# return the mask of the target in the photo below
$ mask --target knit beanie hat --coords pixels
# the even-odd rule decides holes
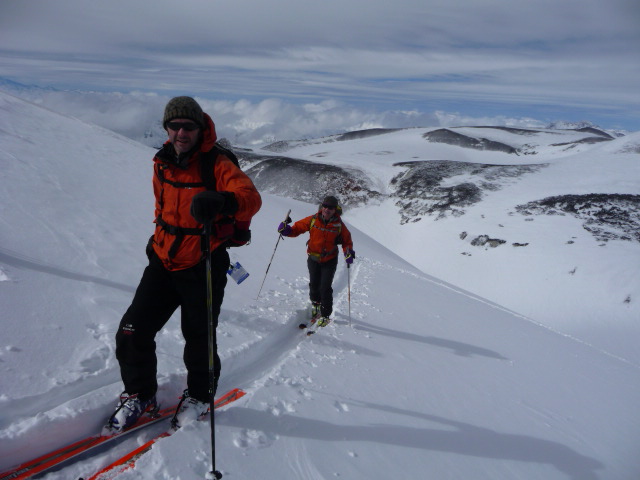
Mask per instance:
[[[167,123],[176,118],[190,119],[202,127],[204,127],[204,118],[203,111],[199,104],[192,98],[187,96],[180,96],[172,99],[168,102],[165,108],[163,120],[163,126],[166,130]]]
[[[338,199],[334,196],[326,196],[321,204],[330,206],[335,207],[337,208],[339,204]]]

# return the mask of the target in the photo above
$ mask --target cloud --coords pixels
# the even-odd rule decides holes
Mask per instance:
[[[303,2],[298,0],[217,2],[206,0],[146,0],[128,1],[68,0],[59,3],[46,0],[5,0],[0,3],[0,69],[9,80],[68,89],[129,92],[144,91],[161,95],[190,94],[236,102],[245,98],[253,104],[276,97],[289,103],[320,103],[331,99],[363,109],[432,111],[453,109],[468,112],[499,105],[507,116],[519,111],[526,115],[589,116],[589,112],[640,129],[637,117],[640,101],[636,84],[640,71],[637,55],[640,45],[639,8],[633,0],[534,0],[463,0],[453,3],[442,0],[400,0],[393,2],[366,0]]]
[[[210,114],[214,120],[219,137],[229,139],[234,145],[258,147],[277,140],[290,140],[313,138],[369,128],[396,128],[469,125],[501,125],[525,127],[542,127],[542,122],[527,118],[482,115],[478,116],[464,115],[453,112],[424,112],[417,110],[379,110],[369,107],[357,107],[340,101],[330,100],[314,103],[292,103],[273,98],[252,102],[248,100],[230,101],[212,100],[196,96],[204,111]],[[55,111],[107,128],[132,139],[157,148],[167,138],[160,121],[169,96],[143,92],[120,93],[43,90],[30,88],[16,93],[22,97]]]
[[[567,0],[560,2],[553,0],[460,0],[454,3],[443,0],[400,0],[391,3],[378,0],[303,2],[296,0],[280,0],[276,3],[247,0],[232,2],[213,2],[209,0],[186,0],[177,4],[172,0],[113,0],[106,2],[95,0],[68,0],[58,3],[47,0],[5,0],[2,5],[3,48],[10,50],[72,51],[76,53],[92,53],[98,44],[107,55],[125,48],[162,51],[207,50],[214,48],[277,49],[295,45],[370,48],[374,51],[385,49],[439,50],[443,48],[468,44],[500,46],[539,41],[556,43],[573,38],[637,37],[637,8],[632,0]]]

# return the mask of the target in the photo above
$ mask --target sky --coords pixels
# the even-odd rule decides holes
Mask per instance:
[[[226,479],[339,480],[414,480],[426,477],[442,480],[637,480],[640,469],[640,374],[640,352],[637,347],[640,282],[633,259],[640,258],[638,242],[611,241],[602,247],[575,218],[538,216],[531,222],[507,213],[513,202],[562,189],[561,178],[580,191],[638,192],[638,154],[620,152],[640,144],[640,133],[598,145],[581,144],[570,150],[543,147],[538,155],[553,164],[535,176],[509,179],[466,215],[400,225],[395,199],[344,212],[344,220],[352,232],[357,258],[349,270],[341,259],[335,275],[333,323],[309,337],[297,326],[308,318],[308,273],[306,263],[306,236],[277,241],[276,227],[290,208],[294,221],[313,212],[317,206],[263,192],[263,206],[252,221],[252,244],[230,252],[251,274],[241,285],[228,280],[217,332],[222,366],[219,393],[238,386],[248,393],[228,408],[215,413],[216,465]],[[0,473],[18,463],[100,431],[117,404],[122,388],[115,352],[115,333],[147,262],[145,246],[153,227],[153,194],[150,180],[153,149],[92,125],[0,92],[0,404]],[[163,439],[118,480],[202,480],[210,467],[210,424],[206,421],[186,425],[173,436]],[[420,132],[407,130],[365,139],[331,143],[319,141],[308,161],[337,162],[343,156],[351,166],[361,152],[377,152],[374,162],[366,162],[366,172],[390,187],[392,164],[426,148]],[[182,335],[177,313],[157,336],[159,400],[166,408],[174,404],[185,385]],[[41,477],[45,480],[84,479],[168,427],[166,422],[133,433]],[[540,299],[541,309],[560,306],[552,290],[565,290],[562,305],[580,325],[534,318],[503,303],[518,295]],[[511,287],[495,300],[442,278],[448,274]],[[482,232],[531,243],[528,247],[471,247],[470,238]],[[430,233],[421,244],[384,246],[392,232],[397,242],[420,226]],[[510,134],[524,143],[577,136],[576,132],[547,133],[533,138]],[[469,151],[469,158],[508,157],[507,153]],[[417,267],[418,260],[429,256],[431,268]],[[460,239],[463,224],[469,238]],[[486,135],[507,135],[499,129]]]
[[[306,2],[283,0],[277,2],[188,0],[178,3],[166,0],[111,1],[85,0],[3,0],[0,4],[0,78],[24,84],[88,92],[155,93],[164,99],[181,93],[245,107],[245,121],[250,123],[270,108],[294,109],[313,118],[317,110],[332,109],[338,118],[355,114],[384,127],[394,120],[412,126],[434,125],[447,119],[463,124],[476,119],[496,123],[570,121],[589,120],[605,128],[640,131],[640,57],[640,4],[632,0],[564,0],[473,0],[449,1],[401,0],[397,2],[366,0]],[[338,119],[335,130],[347,128]],[[293,122],[308,125],[294,114]]]

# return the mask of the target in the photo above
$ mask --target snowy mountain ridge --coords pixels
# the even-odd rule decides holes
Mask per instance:
[[[407,160],[393,162],[392,166],[406,169],[392,178],[372,178],[366,171],[365,159],[347,166],[340,160],[331,163],[331,155],[327,152],[310,153],[304,158],[262,155],[248,150],[238,152],[254,178],[263,188],[302,200],[322,197],[322,190],[333,188],[341,197],[345,206],[353,207],[379,201],[386,196],[396,196],[402,223],[421,221],[425,215],[434,215],[440,218],[464,215],[464,207],[479,203],[488,192],[501,189],[506,184],[517,182],[518,177],[547,167],[556,158],[587,151],[588,146],[613,140],[609,134],[590,127],[559,131],[505,128],[501,127],[463,127],[454,129],[410,129],[405,132],[419,134],[430,143],[440,143],[460,147],[456,152],[453,148],[445,154],[455,159],[421,159],[431,146],[425,146],[410,153],[401,153]],[[280,142],[264,147],[265,151],[282,153],[299,148],[341,141],[360,140],[387,135],[402,129],[372,129],[323,139],[294,142]],[[630,214],[617,220],[622,231],[618,238],[640,238],[640,224],[636,220],[640,197],[629,192],[626,196],[627,207],[611,207]],[[519,159],[500,155],[484,156],[481,160],[488,163],[481,163],[470,155],[462,161],[460,154],[466,149],[521,155],[542,156],[538,162],[530,163],[531,157],[524,163]],[[580,215],[576,202],[586,206],[594,198],[606,203],[605,194],[595,191],[572,199],[573,207],[564,210]],[[635,135],[617,144],[617,153],[633,152],[639,145]],[[277,182],[277,176],[296,178],[298,188],[288,189],[284,181]],[[392,156],[393,152],[389,149],[378,152],[372,151],[371,155]],[[589,223],[606,222],[602,215],[594,214]],[[480,130],[487,136],[478,138],[469,136]],[[615,193],[611,193],[611,203],[619,203]],[[523,213],[527,207],[520,205],[514,208]],[[519,136],[529,137],[524,144]],[[375,186],[381,184],[385,187],[377,190]],[[307,181],[299,183],[303,176]],[[548,199],[537,199],[542,203]]]

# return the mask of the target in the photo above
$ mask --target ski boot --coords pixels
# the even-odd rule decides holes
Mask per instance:
[[[172,419],[171,424],[174,430],[194,421],[201,420],[210,412],[210,406],[209,402],[203,402],[189,395],[188,390],[184,390],[184,391],[173,418]]]
[[[331,320],[329,317],[323,316],[317,320],[317,323],[318,327],[324,327],[328,325],[331,321]]]
[[[157,413],[159,409],[157,404],[155,395],[149,399],[144,401],[140,399],[138,394],[130,394],[123,392],[120,396],[120,401],[114,413],[110,418],[107,424],[106,428],[113,433],[120,433],[136,424],[143,414],[147,413],[153,415]]]

